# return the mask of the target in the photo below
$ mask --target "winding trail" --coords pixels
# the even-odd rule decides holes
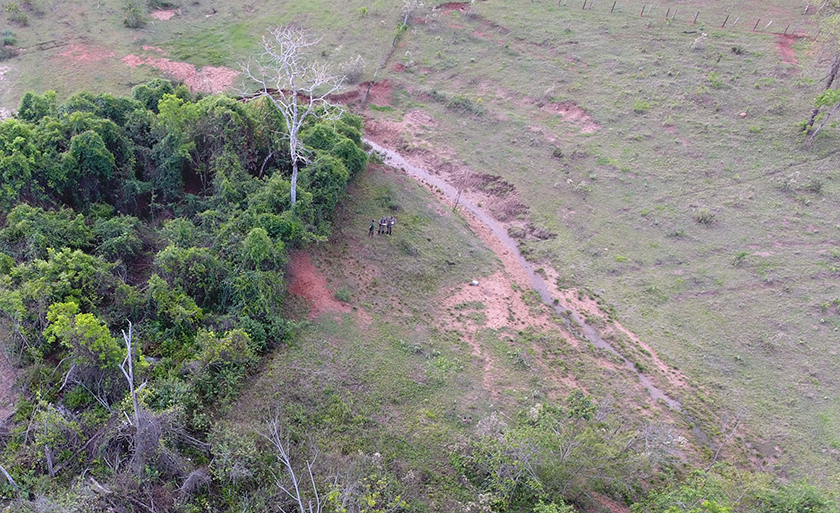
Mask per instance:
[[[533,265],[522,256],[514,239],[509,236],[505,228],[468,198],[461,193],[458,204],[488,228],[507,250],[530,281],[532,288],[537,291],[542,301],[561,315],[567,315],[580,329],[584,338],[596,347],[612,353],[621,359],[622,365],[636,375],[653,400],[663,400],[672,410],[681,411],[681,403],[668,395],[654,384],[650,377],[638,371],[634,364],[618,353],[609,342],[605,340],[595,328],[585,323],[581,315],[561,302],[559,298],[555,298],[545,280],[535,272]],[[384,162],[388,165],[401,170],[416,180],[427,183],[437,188],[447,197],[454,201],[458,195],[458,191],[451,185],[439,177],[422,168],[410,163],[400,154],[368,139],[363,140],[376,151],[385,156]]]

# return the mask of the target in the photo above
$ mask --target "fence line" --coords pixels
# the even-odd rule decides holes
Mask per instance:
[[[802,37],[810,37],[804,30],[805,26],[812,25],[808,19],[799,19],[794,22],[781,21],[777,19],[770,19],[762,28],[758,28],[763,19],[757,16],[752,32],[773,34],[787,36],[796,36],[797,32]],[[692,19],[689,15],[686,22],[684,19],[677,20],[678,9],[668,7],[664,16],[663,20],[670,23],[684,22],[692,25],[712,23],[712,20],[705,18],[701,10],[696,10]],[[605,5],[603,13],[608,14],[625,14],[625,9],[631,9],[632,7],[629,2],[620,2],[620,0],[615,0],[611,3],[607,2],[596,2],[600,5]],[[558,6],[563,7],[574,8],[582,1],[581,11],[595,11],[596,0],[570,0],[558,0]],[[640,18],[653,18],[652,14],[655,4],[644,2],[638,12]],[[816,5],[808,4],[800,16],[816,15],[822,8]],[[723,20],[719,25],[715,22],[714,26],[721,29],[727,28],[728,21],[732,16],[732,12],[716,18]],[[729,25],[731,31],[735,28],[742,16],[735,16],[734,22]],[[767,32],[771,25],[781,28],[786,27],[780,32]],[[792,25],[794,31],[788,32]],[[820,33],[812,37],[815,39]],[[606,6],[610,7],[606,11]]]

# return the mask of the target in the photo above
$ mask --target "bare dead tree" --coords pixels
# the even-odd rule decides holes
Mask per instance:
[[[326,497],[321,497],[317,488],[312,470],[316,457],[310,461],[306,461],[306,476],[299,476],[295,471],[289,450],[289,441],[282,429],[279,419],[276,415],[272,420],[268,421],[268,431],[260,435],[269,441],[276,451],[276,456],[284,468],[288,478],[292,484],[287,487],[279,477],[275,475],[275,483],[296,505],[297,513],[321,513],[326,503]],[[311,497],[307,497],[307,493],[305,489],[307,486],[311,487]],[[309,484],[305,483],[308,476]],[[281,507],[281,511],[286,512]]]
[[[296,189],[299,164],[308,162],[299,134],[304,122],[311,116],[329,116],[329,95],[337,91],[343,82],[345,77],[333,73],[331,67],[324,63],[311,62],[304,56],[307,49],[318,44],[320,39],[311,39],[303,29],[284,25],[270,30],[270,36],[264,36],[261,43],[263,52],[249,60],[243,67],[244,74],[257,85],[257,90],[253,98],[267,98],[281,115],[285,123],[286,132],[283,136],[289,143],[290,157],[292,164],[291,189],[291,201],[293,208],[296,203]],[[320,106],[328,107],[323,111],[318,111]]]
[[[834,56],[826,80],[826,84],[823,91],[829,90],[832,86],[835,79],[840,71],[840,54]],[[811,135],[811,139],[822,127],[821,125],[816,132],[812,132],[813,125],[817,117],[821,111],[821,106],[816,106],[812,111],[811,115],[806,125],[807,133]],[[825,117],[823,124],[830,116],[830,115]]]
[[[2,473],[5,477],[9,484],[17,491],[19,490],[18,486],[11,476],[1,464],[0,466],[0,473]]]
[[[840,71],[840,0],[826,0],[818,11],[820,30],[817,41],[820,53],[816,59],[816,63],[829,62],[828,74],[822,79],[826,82],[820,95],[816,97],[815,105],[805,126],[805,133],[809,136],[805,145],[810,145],[832,115],[836,113],[840,104],[840,93],[832,88]],[[814,129],[815,122],[822,114],[822,121],[818,127]],[[823,109],[832,108],[827,112]]]
[[[134,384],[133,353],[133,343],[132,339],[133,335],[133,325],[129,320],[129,327],[128,334],[122,329],[122,333],[126,346],[126,357],[119,367],[126,379],[129,387],[129,391],[133,402],[134,414],[134,426],[139,430],[139,411],[140,409]]]

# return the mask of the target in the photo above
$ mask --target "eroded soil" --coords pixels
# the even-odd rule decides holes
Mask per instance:
[[[289,272],[290,277],[289,293],[305,300],[309,307],[308,319],[314,319],[325,313],[347,313],[351,311],[350,306],[334,298],[334,291],[329,290],[326,278],[313,264],[308,253],[300,250],[290,255]]]

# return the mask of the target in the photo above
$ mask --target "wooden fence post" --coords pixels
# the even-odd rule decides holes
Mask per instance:
[[[617,0],[615,0],[613,5],[612,6],[610,13],[613,13],[615,7],[617,2]]]
[[[758,25],[760,21],[760,18],[759,18],[754,26],[753,32],[754,31],[756,30]]]
[[[721,26],[721,28],[724,28],[728,20],[729,16],[730,15],[727,15],[724,21]]]
[[[696,24],[698,18],[700,13],[700,11],[697,11],[694,18],[693,24]]]

